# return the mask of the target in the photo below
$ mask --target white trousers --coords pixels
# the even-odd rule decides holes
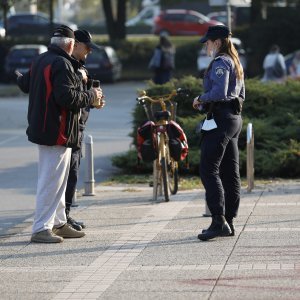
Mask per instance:
[[[70,165],[71,153],[71,148],[67,148],[62,146],[50,146],[38,145],[39,154],[38,175],[37,189],[35,214],[32,232],[36,233],[44,230],[51,229],[55,226],[59,227],[66,223],[65,204],[65,193]]]

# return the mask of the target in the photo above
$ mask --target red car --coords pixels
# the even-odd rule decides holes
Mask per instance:
[[[209,26],[220,25],[225,25],[217,21],[211,20],[202,14],[196,11],[191,10],[175,9],[170,9],[161,12],[155,19],[154,22],[153,33],[158,35],[158,34],[181,35],[204,35],[206,32]]]

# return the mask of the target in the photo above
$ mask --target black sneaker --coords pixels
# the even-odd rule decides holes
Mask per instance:
[[[78,224],[75,220],[70,217],[67,217],[67,223],[72,226],[72,228],[78,231],[81,231],[82,230],[82,226]]]

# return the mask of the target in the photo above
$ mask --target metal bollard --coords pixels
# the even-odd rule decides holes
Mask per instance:
[[[78,190],[76,189],[72,200],[72,203],[71,207],[77,207],[80,206],[76,203],[77,201],[76,202],[77,198],[77,194]]]
[[[247,192],[251,192],[254,187],[254,133],[252,125],[252,123],[249,123],[247,127]]]
[[[83,195],[86,196],[93,196],[95,195],[94,190],[94,182],[95,184],[94,175],[94,171],[93,152],[93,140],[91,135],[87,135],[85,139],[85,190]]]
[[[205,201],[205,213],[202,215],[205,217],[210,217],[211,215],[211,213],[208,207],[206,200]]]

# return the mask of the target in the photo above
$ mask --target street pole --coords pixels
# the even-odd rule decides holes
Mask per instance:
[[[229,30],[231,31],[231,18],[232,20],[231,15],[231,5],[230,0],[227,0],[226,6],[227,8],[227,22]]]

